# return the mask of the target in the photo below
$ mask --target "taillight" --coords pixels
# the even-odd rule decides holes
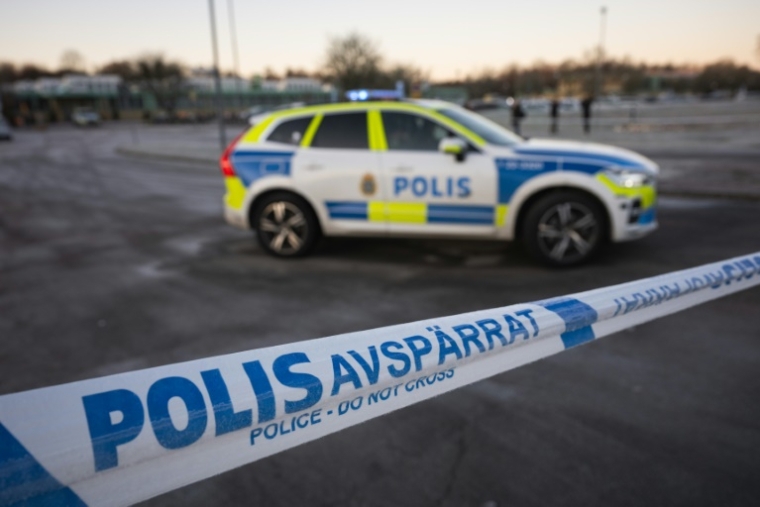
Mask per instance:
[[[236,175],[234,169],[231,159],[232,154],[235,146],[245,132],[244,131],[237,136],[227,147],[224,151],[220,159],[220,168],[222,172],[225,177],[231,177]]]

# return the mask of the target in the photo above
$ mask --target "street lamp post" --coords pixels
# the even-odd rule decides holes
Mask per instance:
[[[600,10],[600,35],[596,66],[595,87],[595,95],[598,100],[601,96],[602,91],[602,66],[604,55],[604,51],[606,23],[606,18],[607,10],[606,6],[602,6]]]
[[[235,86],[238,97],[238,107],[243,108],[243,99],[240,87],[240,80],[241,78],[239,66],[239,58],[234,9],[234,0],[228,0],[228,10],[231,42],[233,57],[233,62],[236,78]]]
[[[223,152],[226,148],[226,138],[222,97],[221,82],[219,70],[218,57],[217,37],[216,32],[215,15],[214,0],[209,0],[209,5],[211,32],[213,55],[213,73],[215,89],[215,98],[217,114],[219,126],[219,133],[220,147]]]

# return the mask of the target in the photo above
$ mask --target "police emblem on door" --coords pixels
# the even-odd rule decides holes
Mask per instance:
[[[376,191],[376,183],[374,178],[371,174],[367,174],[362,178],[360,188],[362,193],[367,196],[372,196]]]

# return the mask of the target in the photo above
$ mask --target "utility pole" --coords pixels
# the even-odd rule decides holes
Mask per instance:
[[[214,0],[209,0],[210,19],[213,56],[213,74],[215,85],[215,98],[219,127],[219,133],[220,145],[222,152],[226,149],[227,144],[226,139],[222,98],[221,82],[219,70],[217,41],[215,15]]]
[[[238,106],[242,108],[243,104],[242,95],[240,87],[240,81],[241,77],[239,67],[239,58],[235,19],[234,12],[234,0],[228,0],[228,10],[230,30],[231,42],[233,57],[233,62],[235,74],[237,76],[236,83],[236,90],[238,97]]]
[[[600,35],[596,66],[595,87],[595,97],[598,101],[603,91],[602,80],[602,67],[605,51],[604,47],[605,41],[606,19],[607,10],[606,6],[602,6],[600,10]]]

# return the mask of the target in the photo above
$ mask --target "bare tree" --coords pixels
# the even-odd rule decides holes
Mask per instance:
[[[395,88],[397,82],[402,81],[408,94],[414,84],[418,84],[430,80],[429,73],[422,69],[411,64],[395,64],[388,69],[382,72],[381,86],[385,88]]]
[[[342,37],[333,37],[329,41],[324,64],[325,74],[330,77],[335,84],[343,90],[367,87],[374,87],[382,84],[383,73],[381,69],[382,57],[375,43],[364,35],[355,32]]]
[[[48,69],[38,66],[34,64],[23,64],[17,71],[16,79],[25,80],[35,80],[41,77],[45,77],[53,75]]]
[[[85,60],[81,53],[72,49],[68,49],[62,55],[60,61],[60,71],[79,72],[85,72]]]
[[[263,79],[266,80],[271,80],[276,81],[280,79],[280,77],[271,67],[267,66],[264,71],[263,75]]]
[[[14,64],[7,62],[0,62],[0,83],[12,83],[18,79],[18,72]]]
[[[133,82],[138,80],[139,74],[135,63],[127,60],[111,61],[98,69],[98,72],[102,74],[111,74],[120,76],[125,82]]]
[[[169,61],[160,53],[148,53],[137,58],[135,62],[137,73],[137,78],[155,97],[158,104],[169,116],[173,116],[176,108],[176,103],[182,90],[182,85],[184,74],[184,68],[180,63]]]
[[[290,68],[288,67],[285,72],[285,77],[289,78],[292,77],[297,77],[295,78],[304,77],[310,77],[310,74],[306,70],[297,68]]]

